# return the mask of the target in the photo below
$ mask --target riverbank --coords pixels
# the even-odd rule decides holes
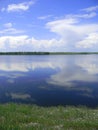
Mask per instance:
[[[41,107],[33,105],[11,104],[3,104],[5,105],[0,105],[0,130],[94,130],[92,129],[97,130],[98,128],[98,109],[92,109],[84,107],[64,107],[60,106],[56,107]]]

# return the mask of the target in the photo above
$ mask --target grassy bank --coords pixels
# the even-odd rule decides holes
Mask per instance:
[[[4,105],[0,105],[0,130],[98,130],[98,109],[91,109],[85,108],[79,107],[81,108],[71,107],[47,107],[47,108],[30,105],[26,105],[10,104],[6,104]]]

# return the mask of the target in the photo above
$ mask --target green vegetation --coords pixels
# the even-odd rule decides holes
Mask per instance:
[[[49,52],[0,52],[0,55],[49,55]]]
[[[33,105],[9,104],[3,104],[5,105],[0,105],[0,130],[98,130],[98,109],[92,109],[84,107],[64,107],[60,106],[56,107],[41,107]]]
[[[98,54],[98,52],[0,52],[0,55],[76,55],[79,54],[77,55],[82,54]]]

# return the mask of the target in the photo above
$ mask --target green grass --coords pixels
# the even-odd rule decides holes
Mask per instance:
[[[60,106],[56,107],[39,107],[34,105],[8,104],[3,104],[5,105],[0,105],[0,130],[98,130],[98,109],[92,109],[84,107],[64,107]]]

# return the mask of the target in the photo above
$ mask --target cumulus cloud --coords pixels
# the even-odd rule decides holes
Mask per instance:
[[[93,33],[89,34],[86,38],[81,41],[78,42],[77,47],[90,48],[94,46],[95,45],[97,45],[98,47],[98,33]]]
[[[61,38],[57,39],[55,38],[49,39],[39,39],[39,40],[33,37],[29,37],[28,35],[8,36],[1,36],[0,39],[0,48],[3,49],[8,47],[11,50],[15,49],[18,50],[20,49],[20,51],[56,51],[71,51],[77,49],[77,50],[83,48],[91,48],[98,45],[98,24],[83,24],[81,25],[78,19],[74,18],[66,19],[65,17],[64,19],[56,20],[52,21],[47,23],[46,26],[50,31],[56,34]],[[2,31],[1,29],[0,34],[4,34],[8,33],[11,34],[15,34],[22,33],[22,30],[17,30],[13,28],[6,28],[6,29]]]
[[[97,15],[95,14],[97,13],[91,13],[89,14],[71,15],[70,14],[68,18],[68,16],[62,19],[55,20],[47,23],[46,26],[50,31],[51,32],[58,34],[58,35],[62,37],[61,38],[64,44],[68,50],[69,51],[71,51],[73,47],[74,51],[76,49],[78,50],[80,48],[89,48],[93,47],[93,46],[98,44],[98,37],[97,39],[98,35],[96,32],[98,32],[98,24],[96,23],[90,24],[92,23],[86,24],[88,23],[81,24],[81,19],[80,19],[81,17],[83,21],[84,18],[91,18]]]
[[[10,50],[14,48],[22,50],[22,47],[26,52],[26,49],[32,51],[81,51],[81,49],[92,48],[98,45],[98,23],[88,23],[83,22],[83,20],[87,20],[88,18],[90,19],[96,16],[97,14],[97,13],[93,11],[97,10],[97,6],[95,7],[89,8],[88,10],[90,10],[92,11],[88,11],[85,9],[83,10],[87,13],[74,14],[68,15],[68,13],[65,17],[52,20],[46,23],[45,27],[51,32],[49,33],[53,33],[57,34],[57,36],[51,39],[39,39],[39,40],[33,37],[34,36],[30,37],[28,35],[24,35],[23,36],[24,32],[23,30],[18,30],[14,28],[13,28],[11,23],[7,23],[3,26],[5,26],[5,29],[0,31],[0,35],[9,34],[6,36],[1,36],[0,39],[0,48],[7,48],[6,46],[8,43]],[[19,5],[26,5],[26,9],[28,9],[32,2],[26,2],[18,5],[16,9],[16,5],[9,9],[9,11],[15,11],[22,10],[21,6]],[[37,19],[45,19],[52,16],[42,16],[44,17],[40,17]],[[19,35],[17,36],[7,36],[13,34],[17,34]],[[20,36],[19,34],[20,32],[21,34]],[[27,6],[28,4],[29,6]],[[24,8],[23,10],[25,10]]]
[[[38,40],[33,37],[30,38],[30,37],[26,35],[23,35],[19,36],[4,36],[0,37],[0,50],[7,50],[7,48],[11,51],[13,51],[15,48],[15,50],[20,49],[20,51],[42,51],[40,50],[45,51],[52,51],[52,47],[54,51],[56,49],[58,48],[58,50],[60,45],[61,47],[61,42],[63,41],[54,39],[46,40]]]
[[[98,31],[97,27],[98,29],[98,24],[82,24],[84,25],[79,24],[79,21],[77,19],[74,18],[70,19],[65,19],[57,20],[50,22],[47,23],[46,26],[49,30],[50,29],[51,32],[54,32],[60,35],[64,36],[68,35],[69,31],[71,35],[71,32],[73,32],[73,34],[76,33],[81,35],[86,34],[88,34],[90,32],[95,32],[97,29]]]
[[[67,51],[72,51],[72,49],[75,50],[75,49],[77,50],[82,48],[86,49],[84,48],[91,48],[98,45],[98,37],[97,39],[98,35],[98,23],[85,23],[84,20],[86,19],[90,19],[97,16],[97,13],[95,12],[98,8],[98,6],[92,6],[94,7],[91,7],[87,8],[81,10],[85,12],[83,14],[83,12],[79,14],[69,14],[65,15],[65,17],[64,18],[51,21],[46,24],[46,29],[47,27],[50,31],[51,32],[58,34],[58,35],[62,37],[61,38],[65,47],[69,50]]]
[[[24,40],[27,38],[27,36],[2,36],[2,37],[0,37],[0,48],[3,49],[5,48],[6,49],[6,47],[8,47],[8,45],[9,45],[10,48],[15,48],[21,45],[24,44]],[[25,41],[25,42],[27,42]],[[7,44],[8,44],[8,45]]]
[[[31,5],[35,3],[34,1],[28,1],[30,2],[26,2],[15,4],[11,4],[7,6],[9,7],[5,8],[2,8],[1,10],[2,12],[6,10],[9,12],[14,12],[25,11],[29,9]]]

